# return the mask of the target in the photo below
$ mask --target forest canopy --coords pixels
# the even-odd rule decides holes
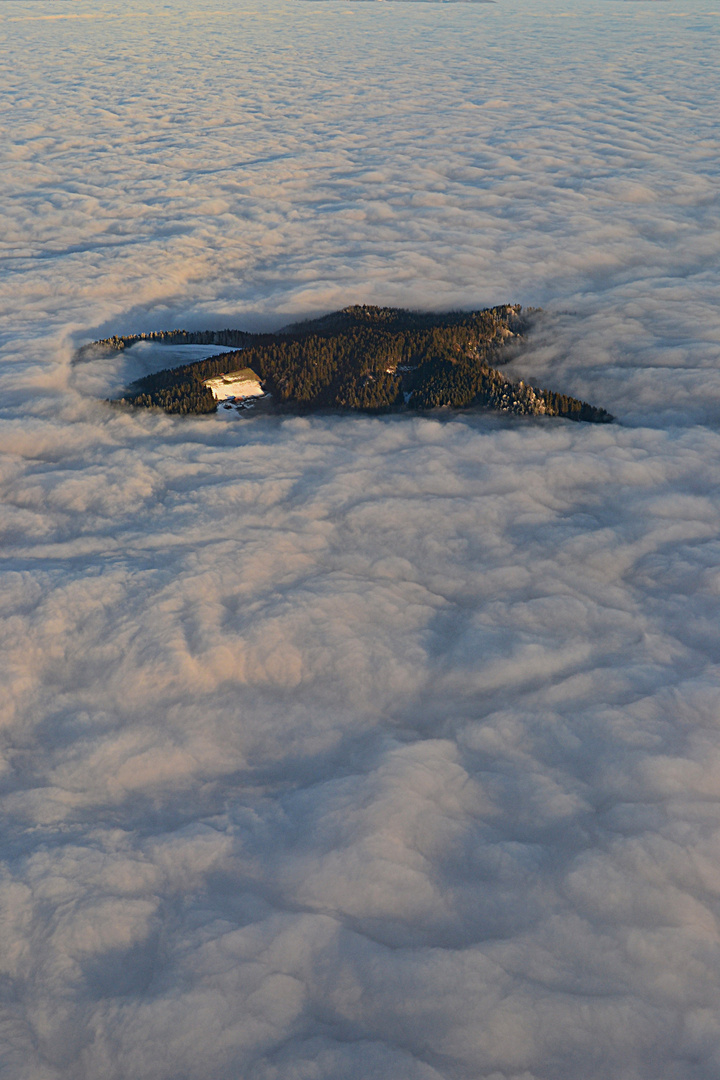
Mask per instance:
[[[238,349],[145,376],[130,386],[119,402],[138,407],[157,407],[174,414],[213,413],[218,405],[206,381],[241,367],[255,371],[277,408],[299,411],[327,408],[372,412],[483,406],[510,413],[556,416],[605,424],[613,419],[607,411],[566,395],[510,381],[497,367],[512,357],[523,340],[535,311],[524,312],[518,304],[468,312],[427,313],[359,304],[314,320],[294,324],[273,334],[252,334],[237,330],[191,332],[179,330],[109,338],[80,350],[81,360],[92,349],[113,351],[126,348],[141,340],[183,344],[221,345]]]

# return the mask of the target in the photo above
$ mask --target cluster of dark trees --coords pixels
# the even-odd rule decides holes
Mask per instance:
[[[197,415],[215,412],[217,408],[217,403],[211,391],[201,384],[188,381],[171,386],[152,388],[147,391],[129,395],[120,401],[137,407],[160,408],[169,413],[183,415],[192,414]]]
[[[146,376],[131,386],[121,401],[137,406],[156,406],[172,413],[204,413],[214,411],[215,401],[203,382],[212,377],[247,366],[257,373],[279,407],[299,409],[338,408],[379,412],[406,407],[423,410],[441,407],[461,408],[477,404],[516,413],[553,415],[594,422],[608,422],[613,418],[605,411],[564,395],[509,382],[493,365],[508,358],[508,346],[522,337],[532,313],[524,313],[518,304],[479,311],[436,314],[366,306],[351,307],[316,320],[295,324],[278,333],[261,335],[230,331],[217,332],[225,335],[242,335],[243,351],[227,353]],[[171,331],[166,336],[175,340],[185,331]]]

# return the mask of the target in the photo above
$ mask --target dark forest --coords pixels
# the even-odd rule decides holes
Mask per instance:
[[[509,413],[566,417],[573,420],[606,423],[613,419],[607,411],[566,395],[508,380],[497,368],[517,354],[536,311],[524,312],[518,304],[470,312],[425,313],[363,305],[350,307],[315,320],[295,324],[273,334],[252,334],[236,330],[192,332],[172,331],[107,339],[81,350],[81,359],[91,349],[113,351],[130,347],[138,340],[156,340],[174,344],[236,345],[239,349],[145,376],[129,387],[119,402],[138,407],[156,407],[175,414],[213,413],[218,405],[204,381],[237,368],[250,368],[259,376],[276,409],[298,411],[337,409],[377,412],[482,406]]]

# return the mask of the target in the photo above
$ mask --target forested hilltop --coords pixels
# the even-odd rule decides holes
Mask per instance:
[[[193,414],[213,412],[218,405],[205,381],[238,368],[254,370],[277,407],[298,410],[330,408],[378,412],[404,409],[425,410],[442,407],[462,408],[474,405],[520,414],[560,416],[575,420],[605,423],[613,419],[607,411],[565,395],[508,380],[496,367],[514,356],[513,346],[521,343],[535,311],[524,312],[518,304],[470,312],[426,313],[361,305],[350,307],[315,320],[297,323],[273,334],[252,334],[236,330],[193,332],[177,330],[105,339],[81,350],[78,359],[87,358],[91,351],[124,349],[143,339],[173,343],[235,346],[239,349],[146,376],[130,386],[120,401],[133,406],[161,408],[170,413]]]

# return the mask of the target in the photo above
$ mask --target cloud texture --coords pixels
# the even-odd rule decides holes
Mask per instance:
[[[719,17],[709,4],[506,5],[248,3],[147,5],[10,3],[0,10],[0,57],[5,101],[0,458],[3,857],[0,881],[0,1063],[18,1080],[533,1080],[711,1080],[720,1068],[720,739],[718,730],[720,457],[718,146],[713,114]],[[150,348],[99,365],[70,366],[74,345],[107,333],[183,326],[272,325],[355,301],[445,307],[517,301],[551,311],[514,373],[609,408],[620,420],[610,428],[464,414],[448,418],[183,419],[109,411],[100,400],[136,369],[169,355]]]

